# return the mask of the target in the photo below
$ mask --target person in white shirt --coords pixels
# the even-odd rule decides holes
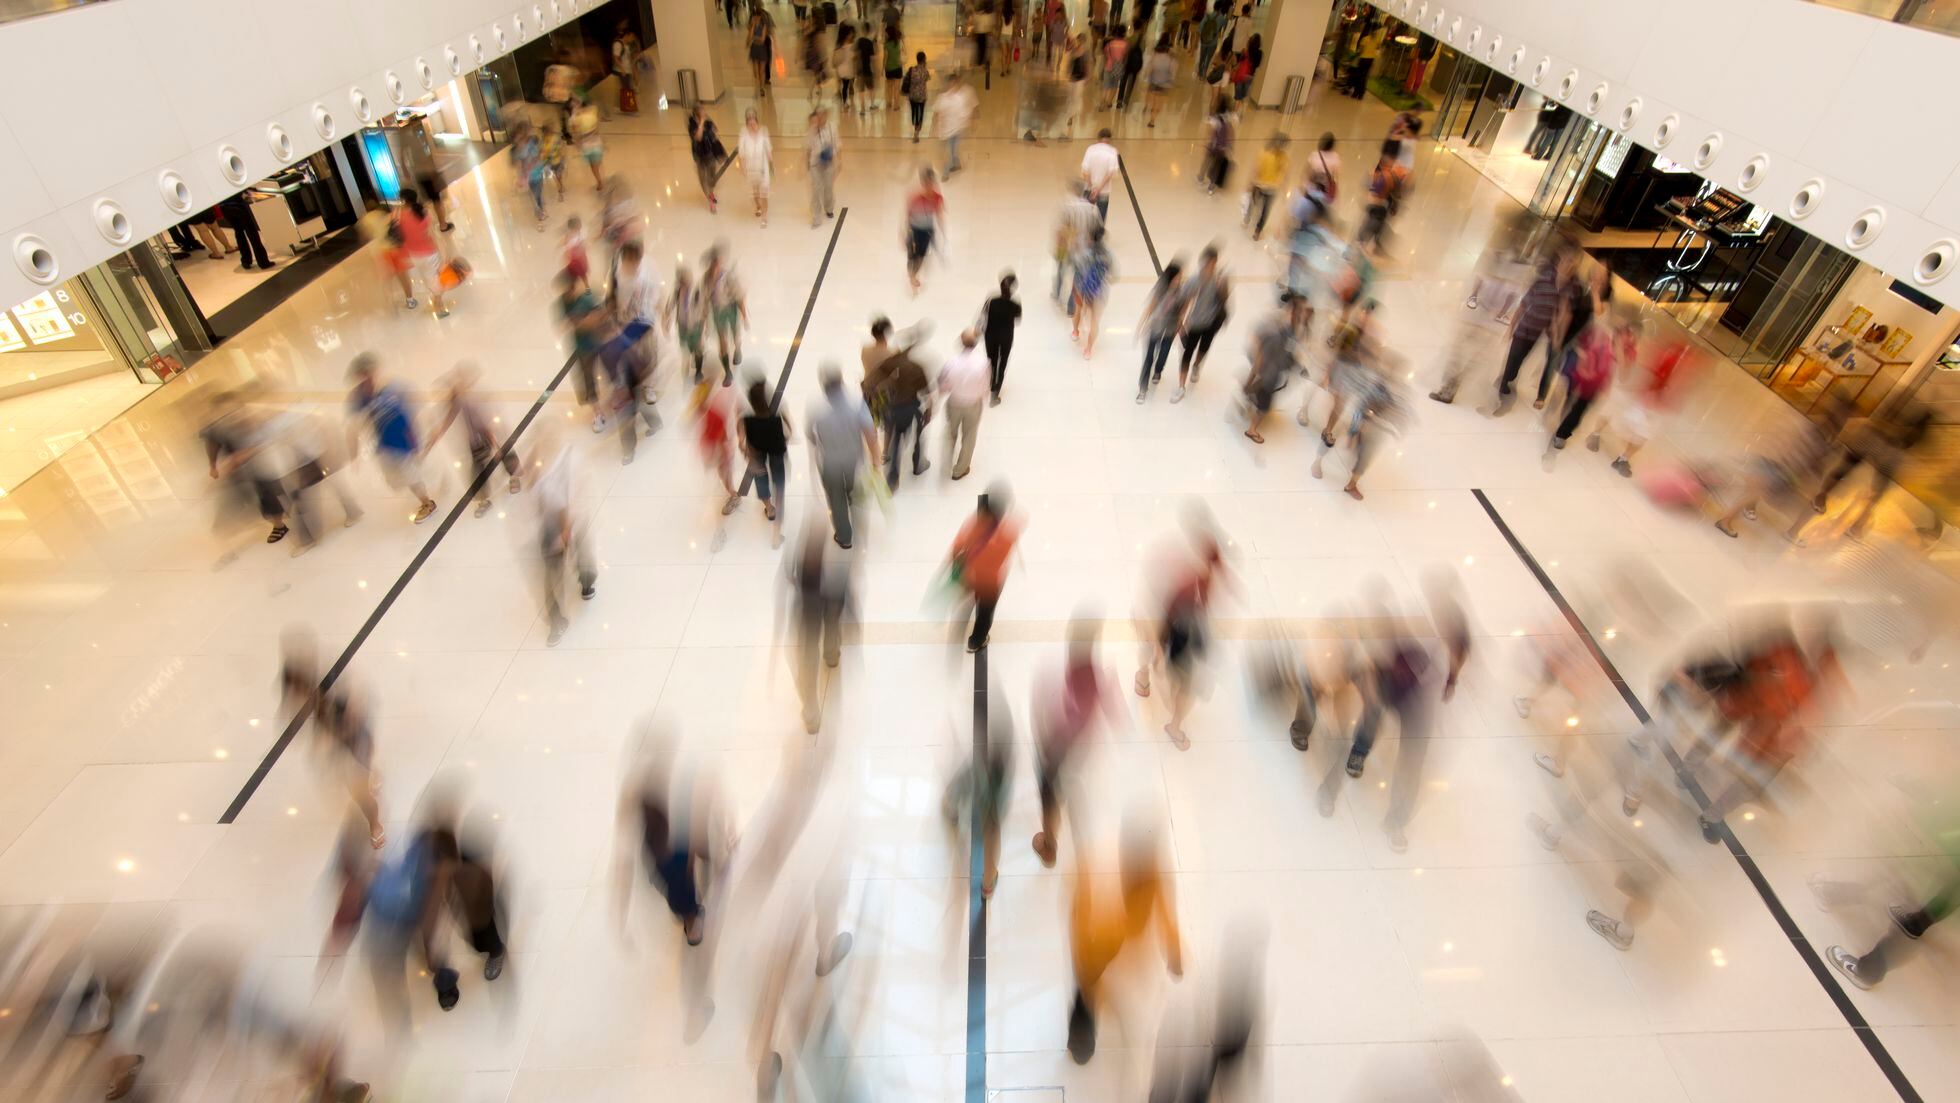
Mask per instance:
[[[752,192],[756,216],[765,227],[773,169],[773,148],[769,133],[762,125],[755,109],[747,110],[744,128],[738,141],[738,156]]]
[[[959,156],[959,142],[970,125],[978,105],[978,96],[956,70],[949,78],[947,90],[939,97],[934,109],[936,120],[947,149],[948,159],[943,177],[949,179],[962,168]]]
[[[1112,132],[1107,127],[1099,131],[1097,141],[1088,147],[1081,162],[1080,175],[1087,189],[1089,199],[1095,204],[1099,218],[1106,221],[1109,202],[1109,193],[1120,170],[1120,155],[1111,142]]]
[[[643,245],[637,241],[631,241],[621,248],[613,287],[614,311],[621,330],[600,351],[600,359],[612,388],[632,388],[637,373],[635,364],[644,357],[643,367],[651,365],[651,347],[643,351],[636,346],[648,337],[661,311],[660,281],[652,266],[643,262]],[[602,413],[593,423],[593,432],[604,432],[612,422]]]
[[[942,397],[947,424],[946,437],[947,462],[952,479],[959,480],[969,473],[980,419],[990,394],[991,364],[980,347],[976,331],[970,328],[960,333],[961,350],[940,369],[935,388]]]
[[[555,431],[548,431],[532,467],[539,472],[533,484],[538,515],[543,588],[547,625],[546,646],[557,646],[570,624],[562,608],[567,565],[574,565],[582,599],[590,601],[595,594],[597,572],[583,521],[577,510],[577,478],[575,449]]]

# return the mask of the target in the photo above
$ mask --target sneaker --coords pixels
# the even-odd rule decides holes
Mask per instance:
[[[1362,776],[1365,763],[1365,757],[1358,754],[1351,753],[1347,759],[1345,769],[1348,776],[1357,779]]]
[[[1596,453],[1600,450],[1601,444],[1601,439],[1598,433],[1590,434],[1585,442],[1587,450]]]
[[[1538,813],[1529,813],[1526,818],[1526,825],[1545,850],[1556,851],[1560,843],[1560,836],[1548,821]]]
[[[589,601],[596,595],[596,585],[588,583],[582,586],[580,593],[581,599]]]
[[[568,622],[562,618],[552,622],[548,630],[546,641],[547,647],[555,647],[562,639],[568,626]]]
[[[1407,852],[1408,847],[1408,841],[1405,834],[1402,830],[1384,826],[1387,844],[1392,851],[1398,854]]]
[[[1334,790],[1323,787],[1317,793],[1317,809],[1322,817],[1332,817],[1336,809],[1337,795]]]
[[[1531,698],[1523,696],[1514,697],[1513,705],[1520,718],[1529,719],[1533,702]]]
[[[1139,391],[1135,397],[1135,403],[1139,405],[1146,403],[1147,393],[1144,391]]]
[[[512,476],[509,481],[508,490],[513,495],[521,492],[522,486],[521,478],[517,476]]]
[[[1613,469],[1624,477],[1631,477],[1632,473],[1630,462],[1623,456],[1615,459],[1611,465]]]
[[[411,310],[415,310],[419,308],[419,303],[415,298],[410,298],[405,301],[404,309]]]
[[[1721,821],[1710,820],[1705,816],[1697,818],[1703,840],[1710,844],[1718,844],[1721,840],[1720,830]]]
[[[343,527],[347,528],[351,528],[364,518],[364,512],[357,509],[349,512],[343,521]]]
[[[989,407],[997,407],[1002,402],[1000,397],[998,394],[990,396]]]
[[[1430,392],[1428,396],[1431,400],[1444,404],[1449,404],[1453,403],[1454,395],[1440,390],[1436,391]]]
[[[912,474],[916,477],[922,475],[933,466],[929,460],[923,460],[912,468]]]
[[[423,502],[413,517],[413,522],[417,524],[423,523],[431,517],[436,510],[437,505],[433,500]]]
[[[1555,450],[1563,450],[1566,446],[1567,442],[1565,438],[1554,437],[1550,446]]]
[[[1887,913],[1899,931],[1908,938],[1917,941],[1924,932],[1925,927],[1919,927],[1915,930],[1916,925],[1915,920],[1917,913],[1913,910],[1900,905],[1892,905],[1887,907]]]
[[[1289,725],[1290,742],[1295,749],[1305,751],[1310,747],[1311,728],[1302,724],[1297,720]]]
[[[436,311],[435,316],[438,319],[444,319],[450,316],[450,311],[445,309]]]
[[[1555,778],[1562,778],[1564,773],[1562,765],[1550,754],[1543,752],[1533,754],[1533,761],[1540,768]]]
[[[504,968],[506,958],[504,954],[499,954],[489,958],[484,965],[483,976],[486,981],[494,981],[500,976]]]
[[[1826,957],[1843,977],[1861,990],[1870,990],[1876,981],[1863,975],[1860,971],[1859,958],[1841,945],[1831,945],[1826,952]]]
[[[1179,386],[1174,391],[1170,400],[1173,404],[1181,402],[1187,392],[1183,386]]]
[[[1588,910],[1586,917],[1587,925],[1597,934],[1616,948],[1623,951],[1629,949],[1633,941],[1633,931],[1623,923],[1596,910]]]

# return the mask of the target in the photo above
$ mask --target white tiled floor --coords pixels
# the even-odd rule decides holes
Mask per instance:
[[[1583,616],[1611,616],[1607,583],[1635,561],[1666,577],[1709,619],[1736,603],[1844,590],[1826,551],[1792,552],[1761,528],[1737,543],[1651,507],[1597,457],[1575,448],[1546,472],[1540,425],[1429,405],[1369,474],[1363,503],[1308,477],[1312,438],[1281,418],[1255,451],[1223,419],[1278,256],[1236,231],[1236,204],[1195,190],[1197,94],[1187,90],[1156,130],[1119,123],[1137,207],[1120,193],[1109,218],[1119,273],[1106,343],[1085,364],[1046,296],[1048,223],[1082,146],[1013,141],[1011,86],[989,92],[964,173],[949,184],[950,256],[908,300],[897,245],[900,196],[922,157],[890,117],[845,121],[844,222],[788,387],[793,417],[813,398],[818,364],[854,361],[870,314],[936,321],[941,354],[1003,267],[1021,272],[1026,307],[1003,405],[986,413],[973,481],[911,478],[863,540],[862,643],[848,648],[822,739],[836,751],[830,783],[784,875],[738,894],[716,975],[717,1015],[698,1042],[683,1041],[676,931],[643,909],[624,942],[610,917],[611,808],[641,720],[678,741],[748,826],[804,739],[775,630],[778,560],[752,501],[714,549],[717,495],[680,430],[656,435],[629,468],[554,395],[529,433],[570,432],[581,449],[601,571],[598,596],[549,650],[534,593],[529,502],[459,520],[365,641],[347,675],[374,699],[386,817],[404,830],[430,777],[457,775],[498,819],[513,880],[513,965],[497,986],[465,974],[463,1007],[442,1016],[419,988],[415,1042],[403,1064],[386,1061],[363,980],[312,980],[330,905],[318,884],[342,806],[302,739],[282,757],[235,825],[216,822],[279,732],[271,681],[279,632],[304,623],[337,654],[435,531],[408,525],[400,498],[299,561],[256,543],[218,570],[196,411],[215,388],[258,377],[335,417],[349,356],[373,348],[418,396],[454,361],[475,360],[504,426],[515,425],[564,359],[548,309],[555,236],[536,232],[501,157],[456,186],[456,244],[478,267],[447,321],[400,311],[357,256],[102,432],[90,467],[59,462],[0,501],[0,914],[48,901],[157,911],[173,927],[216,924],[268,968],[273,991],[347,1024],[357,1068],[385,1079],[389,1098],[488,1101],[751,1098],[747,1034],[766,915],[801,907],[827,852],[848,853],[855,949],[840,982],[855,1023],[847,1066],[875,1100],[962,1099],[967,1049],[964,849],[950,849],[938,818],[942,783],[971,740],[972,662],[946,647],[927,588],[975,487],[1011,479],[1029,523],[988,663],[1003,700],[1019,710],[1077,610],[1129,617],[1153,546],[1197,494],[1232,537],[1237,591],[1224,603],[1209,696],[1193,712],[1188,753],[1162,739],[1162,699],[1128,700],[1134,719],[1087,752],[1087,862],[1107,873],[1124,809],[1159,812],[1189,949],[1186,977],[1171,984],[1144,961],[1121,980],[1132,1001],[1087,1068],[1063,1052],[1069,994],[1062,875],[1034,861],[1032,763],[1022,751],[987,940],[986,1069],[1002,1099],[1142,1099],[1156,1042],[1193,1046],[1223,939],[1247,920],[1268,932],[1263,1014],[1245,1099],[1466,1098],[1488,1059],[1526,1100],[1878,1100],[1886,1081],[1730,856],[1693,836],[1692,817],[1658,798],[1640,827],[1671,868],[1658,913],[1623,954],[1586,930],[1585,908],[1617,905],[1612,878],[1631,852],[1610,835],[1548,854],[1522,823],[1554,798],[1529,756],[1561,737],[1604,746],[1635,725],[1602,673],[1570,709],[1549,703],[1529,722],[1511,709],[1534,637],[1571,631],[1469,491],[1479,487]],[[1324,819],[1313,802],[1332,739],[1302,757],[1246,693],[1242,659],[1262,617],[1286,618],[1312,648],[1377,576],[1405,600],[1442,564],[1462,574],[1479,637],[1459,698],[1443,708],[1406,854],[1390,850],[1378,825],[1388,794],[1363,781]],[[1951,640],[1913,667],[1893,653],[1862,655],[1802,780],[1735,826],[1811,943],[1868,942],[1876,916],[1821,912],[1803,884],[1810,874],[1907,876],[1922,890],[1944,862],[1903,813],[1897,778],[1940,776],[1955,763]],[[719,219],[702,209],[672,111],[612,123],[608,159],[648,200],[650,254],[691,258],[727,239],[751,290],[753,369],[780,368],[832,234],[807,227],[794,139],[779,136],[776,218],[758,228],[731,171]],[[1386,340],[1427,371],[1493,213],[1512,201],[1458,159],[1423,150],[1400,260],[1382,283]],[[1132,323],[1152,273],[1136,209],[1164,259],[1218,240],[1238,277],[1237,308],[1202,387],[1185,404],[1134,406]],[[1950,951],[1939,933],[1911,966],[1854,1002],[1926,1099],[1960,1095]],[[1674,447],[1712,456],[1744,451],[1789,411],[1742,373],[1722,369],[1697,394]],[[1591,621],[1630,684],[1644,693],[1685,630]],[[1296,136],[1333,130],[1358,162],[1386,125],[1385,108],[1329,98],[1289,125]],[[800,131],[807,103],[790,87],[761,109],[784,134]],[[800,464],[791,473],[791,524],[816,509]],[[391,501],[371,463],[351,474],[365,502]],[[1126,681],[1133,651],[1119,623],[1104,656]],[[553,214],[597,212],[583,181]],[[1281,119],[1257,113],[1245,125],[1248,151]],[[727,125],[752,101],[739,87],[717,111]],[[453,468],[439,491],[446,510],[463,485]],[[1918,698],[1935,706],[1862,722]]]

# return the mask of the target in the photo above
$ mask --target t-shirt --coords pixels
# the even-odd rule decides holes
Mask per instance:
[[[1174,78],[1176,66],[1175,58],[1168,52],[1158,52],[1152,54],[1148,60],[1146,74],[1146,81],[1151,88],[1166,88],[1170,86]]]
[[[827,470],[842,472],[855,471],[864,456],[864,434],[871,430],[873,423],[864,403],[842,390],[834,396],[827,395],[812,406],[808,415],[809,433],[815,444],[820,464]]]
[[[908,225],[915,230],[932,230],[944,208],[943,195],[936,191],[921,190],[912,194],[908,199],[906,209]]]
[[[659,315],[659,279],[644,265],[634,273],[621,272],[616,282],[617,305],[622,315],[630,320],[650,322]]]
[[[559,302],[559,311],[562,319],[573,328],[574,347],[579,351],[590,353],[599,347],[598,337],[589,329],[589,323],[594,320],[600,306],[596,294],[589,289],[581,292],[569,301],[561,298]]]
[[[1022,314],[1022,307],[1017,301],[1004,295],[997,295],[987,300],[984,310],[985,318],[985,332],[987,336],[997,341],[1011,338]]]
[[[771,456],[785,454],[787,445],[783,419],[778,415],[747,415],[741,419],[742,431],[750,449],[758,455]]]
[[[1092,194],[1099,196],[1107,192],[1120,169],[1120,156],[1114,146],[1107,142],[1098,141],[1087,148],[1081,163],[1081,175],[1088,184]]]
[[[977,513],[962,526],[952,546],[952,556],[961,563],[960,583],[980,597],[997,597],[1003,588],[1010,554],[1018,537],[1019,523],[1011,519],[1002,517],[997,523],[990,518]]]
[[[935,106],[935,116],[941,135],[949,137],[963,133],[970,124],[978,103],[977,94],[968,86],[963,84],[942,94]]]
[[[1256,164],[1254,176],[1254,186],[1267,191],[1276,191],[1280,187],[1285,175],[1287,160],[1286,155],[1281,151],[1269,148],[1261,152]]]
[[[984,351],[977,347],[964,350],[952,357],[942,368],[937,381],[937,388],[949,402],[962,405],[972,405],[984,400],[988,396],[991,380],[991,366]]]
[[[429,232],[428,219],[417,216],[412,208],[405,205],[397,213],[397,222],[404,250],[412,257],[421,257],[431,255],[437,251]]]
[[[1128,50],[1128,44],[1125,39],[1112,38],[1105,45],[1105,72],[1113,73],[1120,72],[1122,67],[1124,58]]]
[[[1554,318],[1559,294],[1556,269],[1548,263],[1541,267],[1536,277],[1526,291],[1515,320],[1517,334],[1534,337],[1546,332]]]
[[[393,384],[386,384],[377,388],[364,400],[357,396],[350,399],[350,408],[357,414],[367,419],[375,435],[377,451],[398,455],[409,455],[417,450],[418,442],[403,392]]]
[[[1187,283],[1188,306],[1184,322],[1188,328],[1199,329],[1207,327],[1223,318],[1229,291],[1223,271],[1219,269],[1209,276],[1200,273],[1193,276]]]

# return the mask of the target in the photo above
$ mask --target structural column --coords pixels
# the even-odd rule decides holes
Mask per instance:
[[[700,97],[707,101],[719,100],[724,91],[716,34],[725,30],[717,8],[710,0],[650,0],[660,88],[672,103],[680,103],[680,71],[693,70]],[[643,103],[643,111],[651,106]]]
[[[1282,108],[1285,87],[1289,77],[1299,76],[1303,82],[1302,105],[1312,85],[1314,71],[1333,12],[1333,0],[1271,0],[1271,14],[1262,32],[1262,43],[1266,56],[1254,83],[1252,102],[1261,107]]]

